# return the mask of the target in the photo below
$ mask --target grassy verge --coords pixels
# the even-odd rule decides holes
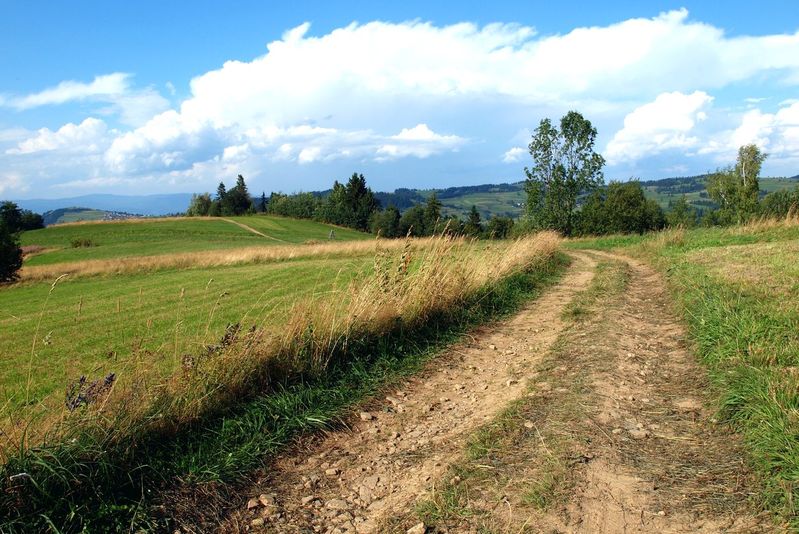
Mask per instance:
[[[584,440],[586,419],[591,417],[586,408],[598,402],[588,378],[591,370],[608,362],[591,360],[595,351],[584,351],[572,341],[601,335],[603,327],[602,304],[622,292],[629,278],[627,266],[614,262],[602,262],[597,267],[596,275],[589,288],[575,296],[571,306],[564,311],[567,326],[545,358],[536,367],[526,395],[510,405],[498,416],[475,432],[469,439],[463,460],[452,466],[444,482],[434,489],[430,497],[417,503],[416,513],[424,523],[442,529],[464,529],[477,527],[479,532],[526,532],[531,526],[531,517],[541,516],[567,501],[573,487],[576,466],[584,464],[589,458]],[[539,528],[548,523],[538,520],[533,523]]]
[[[762,506],[799,529],[799,372],[799,291],[796,262],[799,251],[799,223],[787,221],[763,221],[737,228],[666,232],[648,238],[635,246],[619,249],[624,253],[636,255],[656,265],[667,277],[673,294],[682,307],[698,355],[707,368],[718,399],[719,416],[742,434],[749,452],[749,460],[762,480],[762,488],[757,498]],[[596,241],[597,248],[613,247],[621,241],[614,238],[603,238]],[[592,242],[584,241],[571,246],[593,248]]]
[[[373,279],[365,286],[352,287],[347,300],[321,307],[318,302],[298,304],[295,320],[279,333],[229,331],[214,349],[198,356],[175,380],[139,398],[135,390],[120,398],[126,405],[88,406],[78,424],[60,428],[58,439],[13,451],[0,471],[5,487],[0,499],[0,531],[126,531],[137,528],[164,529],[187,523],[202,531],[203,521],[211,521],[227,505],[234,484],[300,432],[326,427],[347,413],[347,407],[400,374],[410,372],[442,346],[475,325],[516,309],[563,269],[563,258],[555,254],[556,241],[547,237],[504,249],[505,256],[487,261],[497,251],[483,250],[484,256],[470,260],[447,245],[438,249],[430,261],[413,262],[405,255],[395,264],[387,258],[377,258]]]

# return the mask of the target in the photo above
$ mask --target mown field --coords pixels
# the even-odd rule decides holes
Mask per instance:
[[[667,231],[653,236],[619,236],[570,242],[568,247],[610,249],[640,257],[659,267],[667,277],[690,329],[692,341],[700,358],[707,367],[717,395],[720,418],[732,424],[742,435],[750,451],[749,460],[762,478],[764,491],[752,497],[761,504],[799,528],[799,363],[799,219],[755,222],[741,227]]]
[[[20,244],[28,247],[35,246],[44,249],[27,259],[26,265],[32,266],[99,259],[149,256],[178,253],[237,248],[251,246],[264,246],[328,241],[330,230],[334,231],[336,241],[345,241],[371,239],[368,234],[307,220],[296,220],[273,216],[260,215],[247,217],[170,219],[153,219],[65,224],[23,233]],[[91,246],[73,247],[74,240],[91,240]],[[262,233],[267,237],[249,231],[235,223],[242,224]]]

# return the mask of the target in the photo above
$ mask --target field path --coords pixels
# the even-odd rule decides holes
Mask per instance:
[[[274,494],[282,521],[274,527],[281,532],[306,532],[322,525],[331,525],[337,517],[347,518],[343,527],[358,528],[358,532],[379,532],[382,520],[409,507],[461,455],[467,438],[480,425],[491,419],[511,401],[524,394],[529,371],[549,349],[563,327],[561,312],[576,293],[588,287],[593,276],[595,262],[586,255],[579,255],[559,285],[546,292],[513,318],[489,330],[476,333],[473,340],[453,347],[430,364],[428,370],[411,378],[382,402],[375,402],[349,430],[334,432],[279,459],[271,466],[269,475],[251,494]],[[225,528],[234,531],[245,530],[254,515],[244,511],[232,518]]]
[[[762,518],[754,516],[748,504],[752,482],[745,465],[739,439],[725,427],[714,424],[706,373],[689,349],[686,329],[678,316],[661,275],[643,263],[627,257],[597,251],[592,253],[597,260],[620,262],[628,268],[629,282],[620,296],[603,303],[602,316],[592,326],[576,330],[567,341],[567,352],[573,356],[570,365],[587,368],[597,403],[587,410],[592,422],[578,438],[590,444],[583,453],[588,460],[577,475],[573,495],[564,508],[555,512],[554,531],[584,533],[609,532],[658,532],[662,533],[773,532],[775,528]]]
[[[249,226],[237,221],[230,219],[226,218],[222,218],[223,221],[230,223],[239,227],[249,232],[260,236],[265,238],[274,240],[283,243],[288,243],[288,242],[272,236],[263,233]]]
[[[574,533],[681,532],[771,532],[747,508],[747,475],[735,437],[710,422],[712,415],[705,407],[706,376],[688,350],[685,328],[673,309],[661,276],[645,265],[625,257],[594,251],[572,253],[573,263],[561,281],[511,319],[475,333],[471,341],[452,347],[396,390],[366,406],[349,429],[309,438],[275,461],[245,497],[251,499],[220,526],[223,531],[358,533],[403,532],[418,534],[437,532],[562,532]],[[431,525],[420,525],[413,509],[444,484],[468,484],[452,478],[451,467],[464,460],[467,442],[479,428],[497,418],[512,401],[518,400],[550,406],[535,428],[528,420],[520,432],[526,443],[520,450],[500,452],[492,465],[477,465],[487,473],[468,490],[469,509]],[[545,509],[525,505],[521,497],[532,473],[553,453],[546,443],[553,432],[570,436],[569,469],[567,495],[564,501]],[[572,321],[563,314],[570,302],[590,287],[599,263],[625,268],[628,276],[626,289],[599,302],[602,311],[588,321]],[[581,405],[579,420],[560,420],[551,403]],[[514,454],[517,464],[503,472],[501,456]],[[496,492],[485,489],[496,472]],[[540,369],[550,369],[551,379]]]

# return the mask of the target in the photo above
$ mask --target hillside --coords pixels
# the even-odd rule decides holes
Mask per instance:
[[[246,217],[214,218],[162,218],[96,222],[85,222],[53,226],[23,233],[21,239],[21,245],[40,251],[25,262],[26,267],[59,263],[131,257],[141,257],[247,247],[298,244],[309,242],[327,242],[333,229],[335,241],[372,239],[370,235],[353,230],[336,227],[308,220],[296,220],[273,216],[258,215]]]
[[[67,223],[86,221],[98,221],[119,220],[137,217],[138,215],[125,212],[109,211],[98,209],[75,207],[68,207],[42,212],[45,226]]]

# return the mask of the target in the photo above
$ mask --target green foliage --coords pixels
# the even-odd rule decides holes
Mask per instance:
[[[15,233],[42,228],[44,227],[44,220],[42,216],[27,210],[21,210],[15,202],[5,201],[0,204],[0,224],[4,224],[10,233]]]
[[[392,205],[383,210],[374,212],[370,222],[370,228],[371,232],[382,237],[391,238],[401,237],[400,226],[401,215],[398,209]]]
[[[189,208],[186,213],[187,216],[209,216],[211,213],[211,209],[213,202],[209,193],[203,193],[198,195],[196,194],[192,195]]]
[[[686,195],[684,194],[674,200],[670,201],[668,213],[666,215],[667,223],[669,227],[681,227],[689,229],[695,227],[697,223],[697,212],[688,202]]]
[[[479,212],[474,205],[473,205],[463,226],[463,233],[468,236],[479,237],[483,232],[483,227],[481,221],[481,217]]]
[[[487,222],[486,231],[487,236],[493,239],[505,239],[511,235],[514,225],[513,219],[509,217],[504,217],[494,216]]]
[[[212,200],[209,193],[197,194],[193,195],[186,213],[187,216],[228,216],[250,214],[255,213],[255,206],[251,198],[243,176],[238,174],[236,185],[228,191],[223,181],[217,186],[216,197]]]
[[[11,232],[4,221],[0,220],[0,283],[4,283],[14,281],[18,276],[18,272],[22,265],[23,257],[18,238],[15,233]]]
[[[280,215],[286,217],[291,217],[301,219],[312,219],[319,208],[321,203],[320,199],[315,196],[311,193],[300,193],[292,195],[287,195],[279,193],[272,193],[267,204],[269,214]]]
[[[791,191],[784,190],[774,192],[767,195],[763,198],[760,207],[760,215],[772,218],[782,218],[791,213],[795,214],[799,213],[799,187]]]
[[[643,234],[648,231],[662,229],[665,225],[665,218],[659,206],[655,201],[646,199],[643,189],[638,181],[634,180],[625,183],[611,182],[606,188],[598,189],[591,193],[576,216],[575,234],[582,235],[624,234],[633,233]]]
[[[424,217],[425,227],[425,232],[430,235],[438,233],[441,229],[437,226],[440,224],[442,204],[437,197],[437,195],[434,191],[427,200],[425,207]]]
[[[574,229],[574,215],[579,195],[590,191],[603,183],[602,168],[605,160],[593,150],[597,132],[590,122],[577,112],[571,111],[560,120],[560,128],[555,127],[549,119],[542,119],[528,147],[534,163],[532,169],[526,168],[527,216],[536,228],[553,229],[570,236]]]
[[[400,220],[399,227],[400,236],[410,235],[416,237],[418,237],[426,235],[425,228],[425,210],[423,206],[419,205],[410,208],[403,213]]]
[[[95,242],[92,239],[83,237],[76,237],[71,240],[70,244],[72,248],[86,248],[96,246]]]
[[[720,170],[708,177],[707,190],[708,194],[719,206],[718,212],[714,217],[714,222],[722,224],[740,223],[745,221],[758,211],[759,187],[759,175],[762,164],[767,156],[754,144],[739,147],[738,155],[735,166]]]

